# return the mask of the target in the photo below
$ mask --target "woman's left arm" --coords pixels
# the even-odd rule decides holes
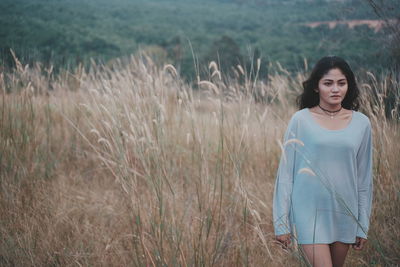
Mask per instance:
[[[371,127],[370,121],[368,119],[368,124],[365,130],[362,142],[357,154],[357,166],[358,180],[357,184],[358,188],[358,223],[357,236],[366,239],[369,227],[369,222],[371,211],[372,202],[373,180],[372,164],[373,162],[372,151],[373,151]]]

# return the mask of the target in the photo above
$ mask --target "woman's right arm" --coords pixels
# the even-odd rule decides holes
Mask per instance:
[[[276,177],[273,200],[273,210],[274,230],[278,240],[284,243],[285,239],[287,242],[291,231],[290,226],[289,215],[291,207],[291,197],[293,181],[295,160],[296,160],[296,155],[295,151],[297,143],[292,141],[292,140],[296,138],[297,126],[297,120],[292,116],[285,133],[281,157]]]

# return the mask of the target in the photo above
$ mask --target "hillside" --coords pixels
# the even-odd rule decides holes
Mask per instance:
[[[224,70],[239,63],[245,65],[250,63],[253,54],[263,58],[263,62],[278,61],[290,69],[301,68],[305,57],[312,62],[325,54],[336,54],[347,58],[355,65],[375,68],[383,65],[386,59],[380,45],[376,40],[384,33],[375,31],[367,26],[357,26],[351,29],[340,25],[332,29],[323,25],[313,28],[306,27],[305,23],[358,19],[369,20],[377,18],[363,0],[343,1],[270,1],[208,0],[204,1],[182,0],[117,0],[112,2],[104,0],[79,0],[59,1],[37,0],[2,0],[0,4],[0,47],[2,64],[10,64],[11,60],[9,49],[14,49],[22,60],[26,62],[39,60],[45,63],[52,63],[60,66],[73,65],[81,61],[85,61],[91,57],[104,60],[129,55],[141,48],[154,55],[160,63],[167,61],[174,64],[187,76],[194,75],[191,45],[198,60],[203,63],[218,57]]]

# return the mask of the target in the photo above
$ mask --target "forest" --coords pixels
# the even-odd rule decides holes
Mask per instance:
[[[221,69],[227,72],[234,66],[240,64],[249,68],[256,58],[262,58],[261,72],[265,74],[270,63],[278,62],[290,70],[296,71],[304,68],[304,59],[312,63],[324,55],[337,55],[346,58],[355,68],[378,69],[387,68],[391,58],[382,42],[386,34],[384,29],[377,31],[367,25],[361,25],[350,28],[342,23],[331,29],[327,24],[312,28],[306,24],[316,22],[365,20],[375,20],[379,19],[365,0],[338,1],[312,0],[263,1],[257,0],[114,0],[2,0],[0,4],[0,66],[6,67],[14,64],[9,50],[14,49],[17,56],[22,62],[31,63],[39,61],[46,65],[53,65],[57,68],[71,68],[80,63],[88,63],[90,59],[106,63],[115,58],[123,58],[141,51],[151,55],[156,62],[173,64],[186,77],[192,77],[212,60],[219,62]]]

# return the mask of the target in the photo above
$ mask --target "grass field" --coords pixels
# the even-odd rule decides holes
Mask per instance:
[[[0,266],[295,266],[306,265],[296,246],[285,252],[274,241],[272,221],[272,191],[281,150],[279,144],[291,114],[296,111],[294,100],[307,73],[289,73],[278,65],[267,79],[258,80],[255,70],[251,76],[237,67],[236,77],[228,79],[221,77],[216,64],[210,64],[209,79],[186,85],[170,64],[160,69],[145,55],[105,66],[93,64],[89,71],[79,67],[73,72],[62,72],[56,75],[39,65],[28,67],[17,62],[14,71],[0,73]],[[373,125],[374,161],[374,198],[368,246],[361,252],[350,251],[346,266],[394,266],[399,263],[400,239],[400,178],[399,83],[391,74],[359,73],[363,112],[368,115]],[[392,116],[384,114],[393,106]]]

